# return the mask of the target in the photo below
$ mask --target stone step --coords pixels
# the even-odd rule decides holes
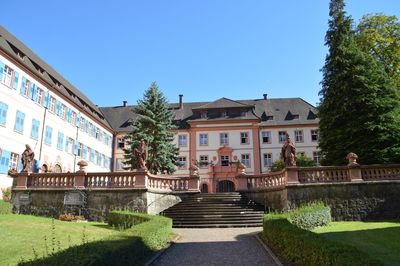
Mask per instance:
[[[262,216],[251,217],[245,216],[247,217],[212,217],[214,218],[206,217],[194,217],[196,218],[190,217],[177,217],[173,218],[173,222],[176,223],[183,223],[181,222],[190,223],[205,223],[203,222],[209,223],[218,221],[219,222],[239,222],[250,221],[261,222],[262,220]]]
[[[262,223],[258,223],[260,224],[212,224],[186,225],[173,225],[173,228],[232,228],[251,227],[262,227]]]
[[[246,220],[240,221],[232,220],[218,221],[214,221],[210,220],[212,221],[175,221],[173,222],[173,226],[180,225],[180,226],[185,225],[202,225],[206,224],[210,225],[215,224],[239,224],[243,225],[244,224],[248,225],[253,224],[262,224],[262,221],[258,220]]]

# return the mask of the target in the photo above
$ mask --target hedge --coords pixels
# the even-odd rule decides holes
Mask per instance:
[[[2,200],[0,200],[0,214],[10,214],[12,211],[12,205],[8,202],[6,202]]]
[[[312,232],[298,227],[290,222],[287,214],[268,214],[264,216],[263,227],[263,241],[280,256],[286,265],[297,265],[301,266],[326,265],[344,266],[351,265],[383,265],[378,261],[371,258],[365,253],[352,246],[331,241],[318,234]]]
[[[119,235],[95,242],[91,242],[78,246],[74,246],[45,258],[38,258],[35,260],[20,263],[19,265],[143,265],[149,257],[162,248],[169,242],[172,232],[172,220],[162,216],[157,216],[121,211],[115,211],[110,213],[111,222],[115,228],[128,228]],[[144,221],[139,224],[138,221]]]
[[[326,226],[332,221],[331,214],[331,210],[329,206],[325,206],[325,204],[321,202],[316,202],[304,205],[287,213],[288,219],[290,222],[303,229],[310,230],[318,226]]]

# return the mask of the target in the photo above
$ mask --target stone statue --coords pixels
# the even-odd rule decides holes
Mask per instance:
[[[199,175],[198,170],[199,172],[198,161],[194,159],[193,159],[189,169],[191,177],[192,176],[197,176]]]
[[[26,148],[22,154],[21,157],[22,162],[23,166],[23,168],[22,172],[27,172],[31,171],[32,167],[32,165],[34,158],[35,155],[33,151],[27,143],[25,146]]]
[[[246,166],[241,162],[238,161],[237,164],[237,170],[238,174],[245,174],[246,170]]]
[[[147,156],[146,151],[146,145],[144,140],[141,140],[138,148],[135,148],[134,151],[135,155],[138,160],[138,169],[145,170],[147,170],[146,163]]]
[[[296,149],[293,143],[290,138],[289,134],[286,134],[286,141],[281,150],[281,158],[283,159],[285,166],[296,166]]]

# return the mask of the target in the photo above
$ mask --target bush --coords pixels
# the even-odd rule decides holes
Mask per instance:
[[[12,211],[12,205],[8,202],[6,202],[2,200],[0,200],[0,214],[10,214]]]
[[[299,154],[297,154],[296,157],[296,166],[301,167],[315,167],[316,165],[316,163],[310,158],[306,156],[303,156]],[[270,170],[271,172],[275,172],[283,170],[285,167],[284,163],[282,159],[280,159],[276,161],[271,165]]]
[[[2,197],[5,202],[10,202],[11,200],[11,188],[4,188],[6,189],[1,189],[2,193]]]
[[[293,210],[288,213],[288,220],[300,228],[310,230],[318,226],[324,226],[328,225],[331,221],[331,210],[329,206],[325,206],[323,202],[316,202],[304,205],[299,208]]]
[[[162,216],[157,216],[121,211],[115,211],[110,213],[111,223],[114,226],[120,228],[128,228],[120,233],[120,235],[99,241],[86,243],[78,246],[74,246],[45,258],[39,258],[35,260],[26,262],[22,262],[18,265],[143,265],[149,257],[162,248],[169,242],[172,232],[172,220]],[[138,221],[144,221],[138,225]]]
[[[62,214],[60,215],[59,216],[59,220],[64,221],[83,221],[86,219],[82,216],[78,216],[71,214]]]
[[[288,219],[290,215],[288,213],[280,214],[273,213],[264,216],[263,227],[263,239],[270,248],[271,248],[284,260],[285,264],[302,266],[325,265],[382,265],[379,261],[371,258],[365,253],[359,250],[354,247],[329,240],[320,235],[307,230],[302,229],[291,223]],[[301,215],[295,215],[295,217],[301,217]]]

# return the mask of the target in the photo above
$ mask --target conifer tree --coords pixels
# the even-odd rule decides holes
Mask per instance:
[[[124,162],[127,170],[138,169],[138,158],[136,158],[134,150],[138,147],[142,139],[146,143],[147,153],[146,166],[150,173],[156,174],[166,172],[170,174],[175,171],[175,165],[179,164],[177,163],[178,148],[172,142],[175,134],[171,131],[175,129],[173,122],[173,112],[169,110],[167,100],[159,89],[157,84],[154,81],[149,88],[145,91],[143,99],[138,101],[138,104],[134,111],[138,117],[133,123],[133,130],[126,137],[125,161]]]
[[[355,33],[352,27],[352,19],[344,12],[344,0],[331,0],[329,28],[326,35],[326,44],[329,48],[323,69],[323,79],[321,83],[322,87],[320,92],[321,100],[318,108],[320,121],[319,125],[320,131],[319,145],[324,155],[323,164],[339,165],[346,163],[345,156],[350,152],[355,152],[360,158],[360,162],[364,164],[394,162],[398,162],[400,158],[398,115],[399,101],[392,81],[378,64],[375,58],[358,47],[355,38]]]

